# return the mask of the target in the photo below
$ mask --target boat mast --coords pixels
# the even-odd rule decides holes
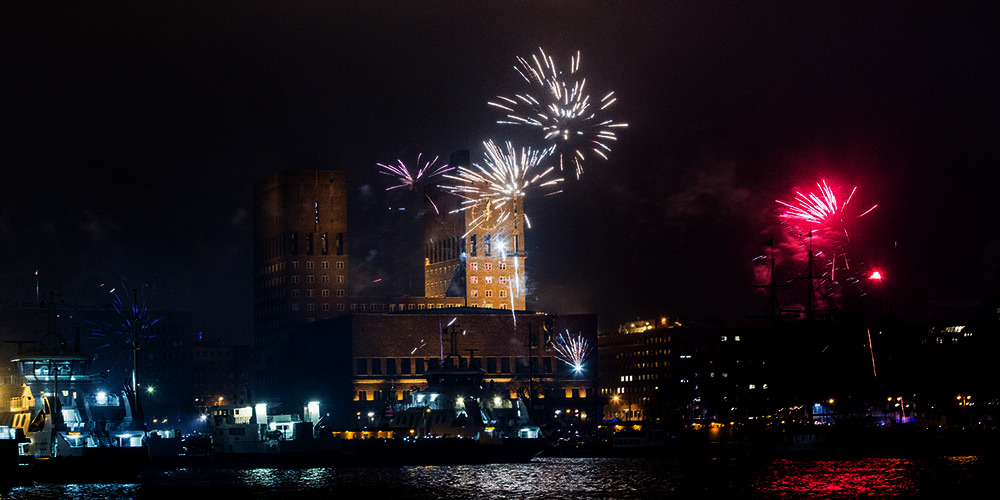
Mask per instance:
[[[131,385],[136,398],[138,397],[137,377],[138,363],[138,355],[139,347],[138,342],[137,319],[136,315],[137,307],[137,289],[133,288],[132,320],[130,325],[132,332],[133,358],[133,365]]]

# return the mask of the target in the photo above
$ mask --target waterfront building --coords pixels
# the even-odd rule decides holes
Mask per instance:
[[[510,398],[523,400],[539,420],[561,425],[596,425],[598,409],[596,387],[596,357],[587,358],[582,371],[576,371],[558,359],[552,345],[553,332],[567,330],[580,333],[596,343],[596,317],[592,315],[558,316],[471,308],[444,309],[348,314],[337,318],[289,328],[287,353],[295,361],[278,378],[283,388],[282,407],[296,408],[309,401],[318,401],[331,422],[342,428],[379,426],[385,408],[405,400],[408,393],[426,387],[425,373],[441,366],[483,369],[487,381],[495,387],[503,388]]]
[[[766,332],[761,329],[688,326],[666,316],[654,319],[634,321],[620,325],[616,330],[601,332],[598,338],[598,350],[601,369],[599,382],[605,421],[663,421],[675,419],[698,420],[730,420],[756,414],[772,399],[774,375],[768,371],[765,347]]]
[[[229,404],[249,404],[251,396],[253,351],[249,346],[234,346],[216,340],[214,341],[200,341],[193,344],[192,351],[193,406],[199,409],[200,414],[207,414],[210,407]]]

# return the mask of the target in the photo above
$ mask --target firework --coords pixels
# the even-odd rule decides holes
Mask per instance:
[[[121,288],[112,288],[107,292],[113,295],[112,304],[116,317],[110,322],[106,322],[99,325],[91,335],[98,338],[104,338],[107,342],[98,348],[108,347],[117,339],[124,346],[132,347],[134,342],[155,337],[151,332],[152,327],[161,320],[162,316],[152,316],[147,308],[145,292],[147,285],[142,285],[130,294],[128,289],[123,283]],[[105,333],[110,331],[110,336]]]
[[[385,175],[394,177],[398,183],[386,189],[387,191],[404,187],[412,191],[417,186],[454,169],[446,164],[442,165],[436,165],[439,157],[435,156],[432,160],[425,161],[421,166],[421,162],[422,152],[417,157],[415,170],[405,165],[403,161],[399,159],[396,160],[397,164],[387,164],[377,163],[376,165],[380,168],[379,172]]]
[[[491,141],[484,142],[485,150],[483,165],[473,163],[472,167],[458,167],[455,175],[445,173],[444,177],[458,182],[453,185],[442,185],[444,189],[463,199],[459,208],[451,212],[469,211],[474,215],[470,218],[465,236],[479,228],[499,226],[519,211],[528,189],[548,190],[547,194],[556,194],[556,188],[564,178],[549,177],[555,167],[551,166],[538,173],[542,168],[542,162],[551,152],[551,148],[540,151],[522,147],[519,151],[508,141],[504,150]],[[530,228],[530,221],[525,214],[525,222]]]
[[[507,278],[508,293],[513,323],[516,327],[516,298],[524,294],[524,289],[521,283],[520,264],[520,260],[517,255],[517,249],[515,248],[511,256],[508,252],[507,247],[507,243],[503,237],[499,237],[494,243],[500,255],[502,261],[507,262],[509,257],[514,257],[509,260],[513,262],[513,275]]]
[[[565,336],[561,333],[555,338],[552,347],[556,352],[555,357],[570,366],[576,372],[581,372],[583,369],[583,362],[590,352],[590,347],[586,339],[580,333],[574,336],[569,334],[568,329]]]
[[[821,179],[813,192],[796,191],[792,202],[776,200],[782,211],[778,216],[780,222],[788,228],[789,244],[776,246],[778,252],[794,252],[795,256],[789,255],[784,259],[794,266],[806,261],[806,254],[810,264],[806,272],[810,285],[807,290],[806,300],[831,310],[835,308],[840,298],[848,294],[863,293],[862,271],[849,255],[852,247],[851,236],[848,230],[856,220],[870,214],[878,205],[873,205],[865,211],[856,210],[852,203],[858,191],[857,186],[842,191],[830,185],[825,179]],[[847,196],[838,196],[845,191]]]
[[[568,74],[558,69],[553,59],[540,48],[538,54],[528,59],[517,57],[518,65],[514,68],[530,86],[532,91],[510,97],[501,96],[487,103],[506,112],[505,118],[496,122],[502,124],[533,126],[540,129],[545,140],[554,144],[559,157],[559,165],[562,170],[566,161],[572,164],[577,178],[583,173],[583,161],[590,152],[605,159],[611,150],[609,143],[618,140],[614,129],[626,127],[628,124],[599,116],[617,100],[613,92],[608,92],[598,101],[592,99],[586,88],[586,79],[577,79],[580,65],[580,52],[570,59]]]
[[[846,200],[841,203],[825,179],[817,183],[818,192],[814,193],[804,194],[800,191],[796,191],[794,204],[779,200],[775,201],[785,207],[785,211],[778,216],[783,220],[803,226],[810,230],[819,230],[837,228],[843,231],[847,237],[846,229],[847,209],[858,187],[853,187]],[[874,210],[878,205],[874,205],[855,218],[860,218]]]

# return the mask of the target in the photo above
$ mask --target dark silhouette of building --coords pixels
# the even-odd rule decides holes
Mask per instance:
[[[280,372],[290,370],[289,357],[285,355],[288,342],[288,327],[334,317],[348,311],[348,273],[347,189],[345,172],[324,170],[282,172],[257,182],[253,187],[254,225],[254,319],[255,375],[258,400],[280,400],[281,388],[277,383]]]

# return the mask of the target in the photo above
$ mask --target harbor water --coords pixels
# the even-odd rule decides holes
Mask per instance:
[[[994,457],[968,456],[915,459],[876,458],[845,460],[810,460],[723,458],[696,460],[670,460],[627,458],[537,458],[529,463],[450,466],[301,468],[297,469],[201,467],[143,471],[134,481],[126,483],[90,483],[78,484],[43,483],[0,487],[0,500],[66,499],[160,499],[213,498],[264,499],[357,498],[457,499],[462,498],[502,499],[511,498],[577,499],[590,498],[879,498],[896,497],[951,498],[979,494],[994,487],[999,467]]]

